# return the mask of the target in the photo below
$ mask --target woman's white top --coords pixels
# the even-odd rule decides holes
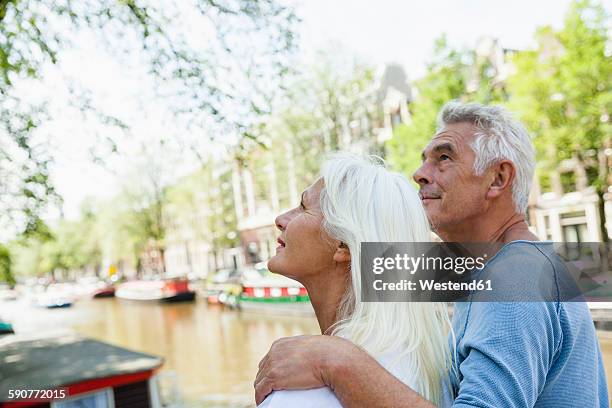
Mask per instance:
[[[306,390],[282,390],[272,392],[257,408],[284,408],[288,407],[305,408],[342,408],[340,402],[332,390],[327,387]],[[387,370],[412,389],[416,389],[416,368],[412,360],[411,356],[407,354],[398,359],[399,353],[394,353],[388,352],[375,359]]]

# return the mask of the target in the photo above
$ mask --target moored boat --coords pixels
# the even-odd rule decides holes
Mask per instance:
[[[69,297],[65,295],[54,293],[44,293],[35,298],[35,304],[40,307],[51,309],[67,308],[72,306],[74,302],[73,298]]]
[[[14,334],[14,331],[11,323],[4,321],[1,318],[0,321],[0,335]]]
[[[114,297],[115,295],[115,288],[112,284],[107,286],[96,289],[92,292],[92,297],[95,298],[103,298]]]
[[[38,287],[31,295],[30,300],[35,306],[51,309],[67,308],[72,306],[79,296],[76,290],[77,286],[70,283],[54,283],[56,284],[51,284],[45,287]]]
[[[192,301],[195,299],[195,291],[191,290],[189,286],[189,282],[185,279],[169,279],[165,280],[139,281],[126,282],[119,285],[115,292],[115,296],[122,299],[146,301],[173,302]]]
[[[161,358],[129,350],[69,333],[58,335],[39,335],[35,336],[13,335],[0,337],[0,360],[4,362],[2,368],[2,381],[0,381],[0,407],[51,407],[56,408],[81,407],[130,408],[136,407],[149,408],[161,406],[155,377],[163,362]]]
[[[239,308],[243,310],[279,314],[301,315],[310,316],[314,315],[314,311],[310,302],[308,294],[305,288],[298,282],[291,279],[276,275],[272,275],[258,279],[243,280],[243,289],[237,300]]]
[[[240,294],[242,290],[240,274],[237,270],[223,269],[217,272],[211,279],[203,283],[199,290],[198,295],[206,299],[207,303],[213,305],[222,304],[227,305],[227,300],[228,296],[236,296]]]
[[[17,300],[18,296],[17,292],[13,289],[9,288],[8,285],[0,284],[0,301],[12,301]]]

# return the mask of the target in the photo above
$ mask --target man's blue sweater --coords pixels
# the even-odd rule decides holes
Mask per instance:
[[[497,408],[524,407],[553,408],[596,408],[609,407],[607,387],[600,349],[591,316],[586,304],[582,302],[474,302],[456,303],[453,321],[456,349],[455,360],[458,376],[452,376],[455,395],[454,408],[476,407]],[[504,246],[487,264],[485,268],[495,267],[496,274],[501,271],[519,282],[527,282],[537,278],[537,273],[552,273],[565,267],[560,259],[554,253],[551,243],[523,241],[515,241]]]

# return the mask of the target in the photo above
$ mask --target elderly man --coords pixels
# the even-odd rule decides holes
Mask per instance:
[[[589,311],[584,303],[558,302],[456,303],[453,321],[454,366],[458,369],[452,377],[452,407],[555,407],[609,407],[607,388],[600,350]],[[542,243],[529,231],[525,218],[528,196],[534,171],[534,151],[529,137],[523,126],[517,122],[502,108],[472,104],[448,103],[439,115],[439,130],[422,153],[422,165],[413,176],[419,185],[421,197],[433,228],[442,239],[449,242],[488,242],[506,244],[496,255],[498,265],[502,264],[504,273],[528,278],[531,271],[563,267],[548,255],[547,243]],[[273,390],[330,387],[346,407],[433,407],[430,403],[390,374],[365,352],[344,339],[332,336],[300,336],[278,340],[261,362],[255,383],[256,399],[258,404]]]

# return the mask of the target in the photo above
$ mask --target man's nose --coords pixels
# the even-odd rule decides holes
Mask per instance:
[[[430,167],[425,163],[423,163],[415,172],[413,175],[413,180],[418,184],[421,186],[429,184],[433,183],[432,182],[432,177],[431,172],[428,167]]]

